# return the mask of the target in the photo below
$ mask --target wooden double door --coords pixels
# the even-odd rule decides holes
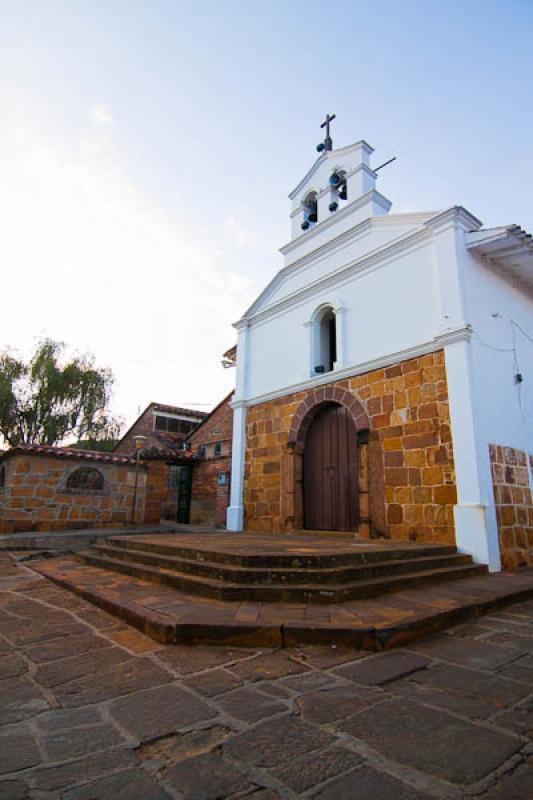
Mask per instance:
[[[327,404],[317,412],[310,425],[305,442],[303,465],[304,507],[304,520],[305,528],[313,530],[351,531],[357,529],[359,519],[358,496],[358,460],[357,433],[349,412],[342,406],[334,404]]]

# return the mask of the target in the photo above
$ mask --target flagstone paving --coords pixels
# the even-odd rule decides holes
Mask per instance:
[[[289,800],[300,797],[327,800],[533,800],[533,600],[452,628],[431,639],[384,653],[370,653],[341,646],[309,645],[280,649],[163,645],[59,587],[4,553],[0,555],[0,800]]]

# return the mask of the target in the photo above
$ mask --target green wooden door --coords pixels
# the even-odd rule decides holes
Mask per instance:
[[[189,524],[191,496],[192,476],[192,468],[188,466],[181,466],[179,469],[177,513],[177,522],[185,524]]]

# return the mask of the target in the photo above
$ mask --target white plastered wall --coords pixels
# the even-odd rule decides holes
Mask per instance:
[[[402,254],[393,261],[349,276],[332,287],[320,287],[298,300],[265,317],[250,321],[247,346],[248,364],[246,399],[252,401],[274,392],[296,386],[312,377],[313,361],[311,350],[311,338],[308,326],[317,308],[325,303],[342,311],[337,320],[343,345],[339,366],[346,369],[415,347],[432,340],[436,330],[436,317],[438,313],[438,300],[431,256],[431,240]]]
[[[509,277],[504,277],[498,270],[477,256],[466,252],[462,259],[462,280],[465,299],[465,313],[473,331],[470,344],[473,394],[475,407],[479,473],[482,493],[487,505],[486,522],[492,569],[499,569],[499,548],[488,444],[492,443],[524,450],[529,454],[533,453],[533,343],[528,337],[533,338],[533,295],[513,285]],[[516,383],[516,373],[522,374],[523,383]]]

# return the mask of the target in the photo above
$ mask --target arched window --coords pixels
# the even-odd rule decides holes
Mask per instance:
[[[326,306],[320,310],[315,319],[315,325],[314,338],[315,339],[313,372],[317,374],[333,371],[337,358],[337,341],[336,316],[331,306]]]
[[[304,212],[304,220],[301,226],[304,231],[308,229],[312,224],[316,223],[318,219],[317,202],[317,194],[315,190],[308,193],[303,201],[302,205]]]
[[[5,487],[6,473],[6,471],[5,466],[1,466],[0,469],[0,489]]]
[[[72,490],[82,490],[86,492],[91,492],[102,491],[104,488],[104,475],[98,470],[91,467],[79,467],[72,472],[69,476],[66,483],[66,488]]]

